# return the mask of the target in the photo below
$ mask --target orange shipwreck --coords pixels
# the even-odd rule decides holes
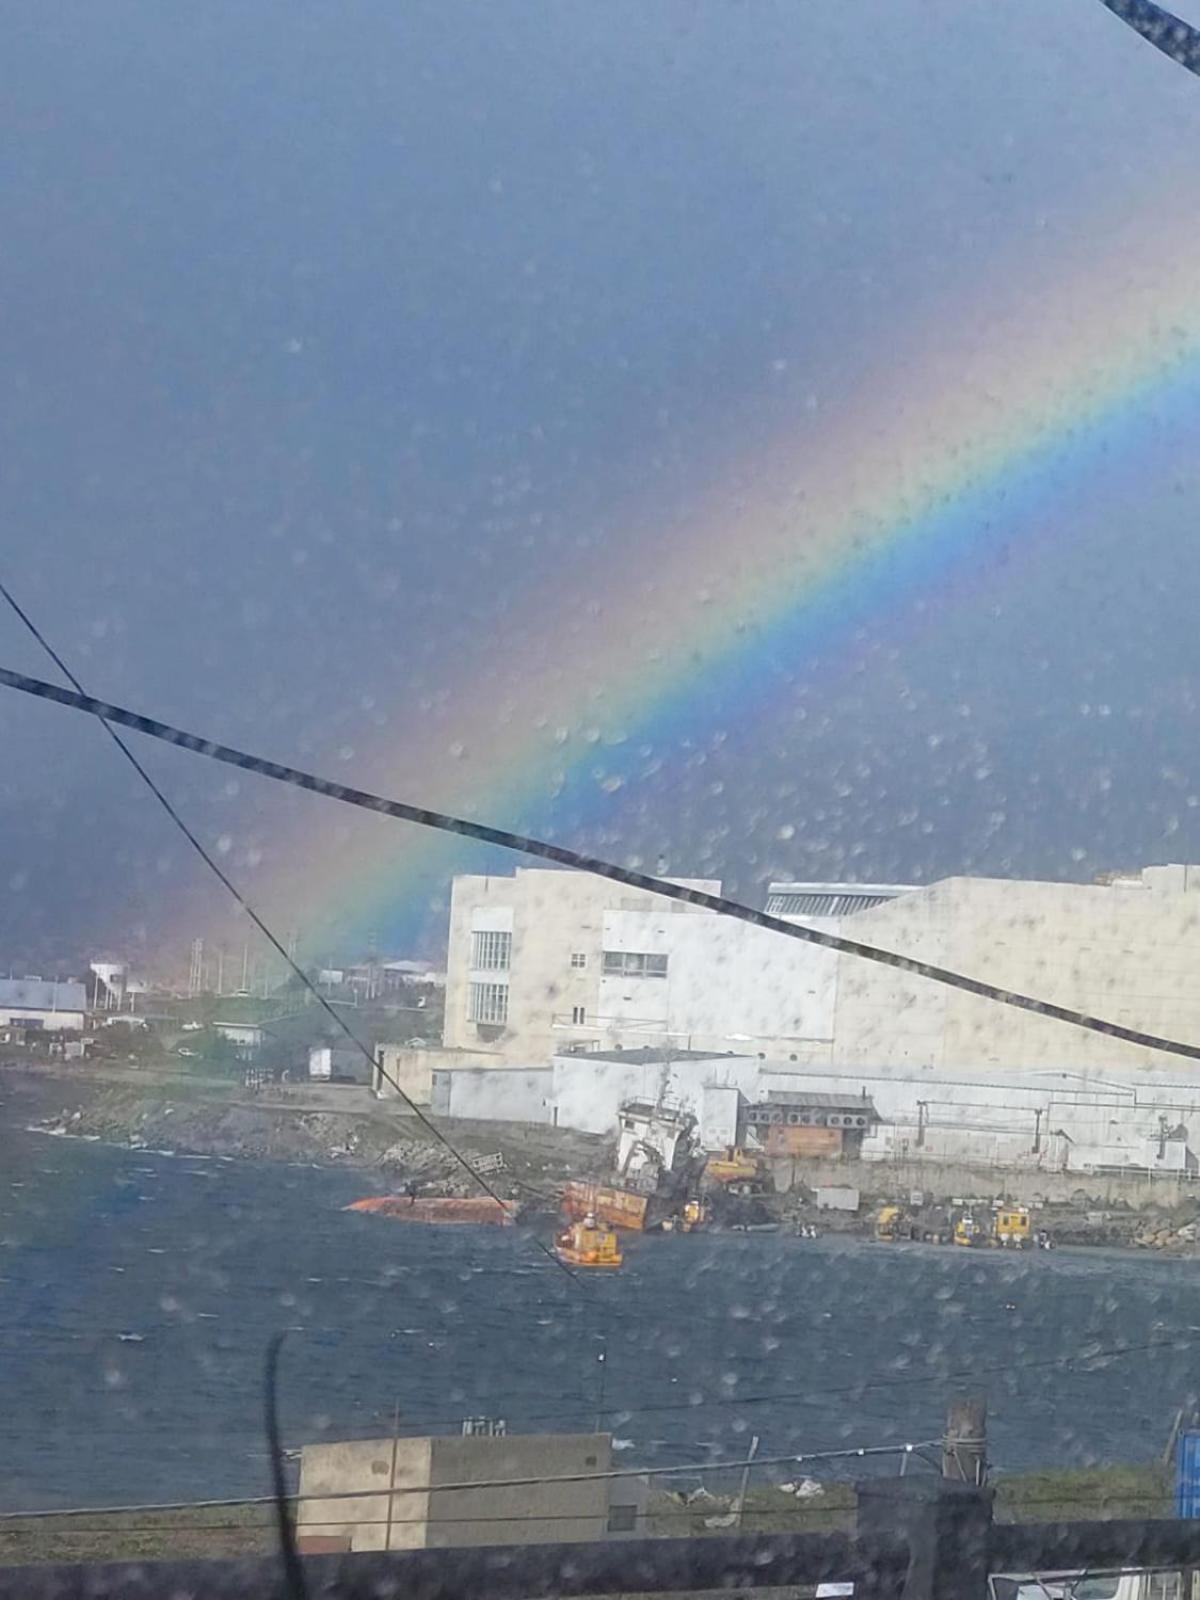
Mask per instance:
[[[589,1215],[573,1223],[556,1238],[555,1247],[559,1259],[570,1265],[583,1268],[617,1268],[622,1265],[623,1257],[616,1233]]]
[[[609,1226],[634,1231],[646,1230],[650,1197],[631,1190],[584,1180],[570,1180],[565,1185],[562,1198],[562,1208],[568,1218],[578,1221],[590,1216]]]
[[[396,1220],[415,1223],[507,1225],[513,1222],[517,1208],[516,1203],[497,1200],[487,1196],[463,1198],[410,1197],[399,1195],[366,1197],[350,1204],[345,1210],[381,1215]]]

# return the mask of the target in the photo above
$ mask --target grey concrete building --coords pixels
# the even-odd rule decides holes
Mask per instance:
[[[635,1476],[612,1477],[612,1444],[608,1434],[591,1434],[403,1437],[309,1445],[302,1449],[297,1533],[301,1548],[350,1551],[414,1549],[480,1545],[594,1541],[638,1532],[644,1509],[644,1486]]]

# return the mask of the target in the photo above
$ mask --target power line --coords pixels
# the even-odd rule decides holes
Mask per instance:
[[[449,1153],[471,1180],[502,1209],[506,1205],[502,1198],[428,1115],[413,1101],[311,980],[286,946],[279,939],[200,840],[112,724],[120,718],[98,717],[106,732],[180,832],[258,930],[372,1068],[387,1081],[418,1121]],[[88,699],[79,680],[1,579],[0,596],[71,684],[82,702]],[[529,1235],[536,1248],[582,1290],[582,1285],[566,1263],[533,1234]]]
[[[879,964],[1004,1005],[1148,1049],[1200,1061],[1200,1046],[1134,1029],[1079,1010],[1003,988],[944,967],[814,928],[792,923],[727,898],[677,884],[553,843],[364,791],[224,745],[116,705],[0,667],[0,686],[65,706],[225,764],[374,813],[525,854],[722,915],[803,942]]]
[[[1185,22],[1151,0],[1101,0],[1102,4],[1121,20],[1160,51],[1192,73],[1200,76],[1200,31]]]
[[[1093,1488],[1012,1497],[1011,1509],[1018,1512],[1028,1507],[1107,1504],[1119,1508],[1170,1504],[1170,1490],[1128,1492],[1098,1484]],[[175,1532],[201,1535],[217,1532],[274,1532],[271,1522],[242,1520],[214,1522],[153,1522],[116,1525],[107,1523],[55,1529],[55,1537],[104,1534],[117,1537],[133,1533]],[[354,1526],[454,1525],[588,1520],[588,1511],[568,1512],[517,1512],[495,1515],[434,1516],[427,1518],[354,1518]],[[847,1515],[848,1505],[823,1505],[811,1503],[746,1506],[745,1520],[764,1517],[806,1519]],[[672,1508],[657,1506],[643,1513],[649,1521],[690,1521],[705,1514],[705,1508],[698,1503]],[[112,1518],[126,1513],[121,1509],[90,1508],[87,1512],[10,1513],[8,1521],[31,1521],[51,1517],[95,1516]],[[382,1497],[401,1491],[375,1487],[344,1492],[350,1498]],[[148,1514],[156,1510],[173,1511],[202,1508],[202,1502],[165,1507],[136,1507],[129,1514]],[[306,1520],[303,1529],[345,1525],[343,1520]],[[1021,1480],[998,1477],[996,1489]],[[261,1502],[246,1500],[229,1504],[257,1508]],[[14,1526],[6,1536],[18,1536],[26,1530]],[[896,1447],[915,1454],[919,1446]],[[325,1499],[333,1497],[319,1494],[303,1498]],[[713,1514],[721,1504],[714,1496]]]
[[[605,1515],[608,1508],[593,1511],[553,1512],[514,1512],[510,1514],[375,1518],[353,1517],[355,1528],[375,1526],[416,1526],[574,1522],[594,1520]],[[270,1522],[245,1520],[216,1522],[160,1522],[108,1525],[102,1523],[68,1528],[55,1527],[55,1537],[105,1534],[117,1537],[127,1534],[163,1532],[205,1534],[213,1532],[272,1532],[274,1526]],[[849,1506],[784,1505],[748,1506],[743,1513],[746,1521],[758,1517],[830,1517],[848,1514]],[[705,1514],[705,1507],[697,1502],[690,1507],[656,1507],[643,1513],[647,1521],[692,1520]],[[345,1519],[308,1519],[300,1526],[303,1533],[326,1527],[346,1527]],[[352,1492],[359,1498],[384,1498],[391,1492],[386,1488],[370,1488]],[[721,1500],[714,1496],[709,1514],[716,1514],[723,1509]],[[25,1530],[0,1530],[0,1538],[18,1536]]]
[[[351,1490],[331,1490],[289,1495],[291,1503],[338,1501],[385,1495],[395,1496],[515,1488],[658,1477],[687,1473],[697,1474],[745,1467],[746,1457],[740,1456],[719,1461],[587,1471],[575,1473],[458,1481],[441,1484],[406,1484],[383,1488],[373,1485]],[[275,1496],[261,1496],[158,1503],[142,1503],[109,1507],[56,1508],[47,1510],[0,1513],[0,1525],[17,1521],[47,1521],[68,1516],[140,1514],[161,1511],[225,1509],[241,1506],[275,1506]],[[875,1458],[879,1456],[909,1454],[941,1444],[937,1439],[755,1457],[755,1467],[810,1464],[826,1461]]]
[[[103,1518],[189,1511],[269,1508],[269,1497],[0,1513],[0,1537],[5,1524],[51,1521],[86,1516]],[[1090,1488],[1066,1488],[1037,1495],[1013,1496],[1013,1510],[1034,1506],[1107,1503],[1121,1506],[1162,1504],[1170,1500],[1169,1490],[1128,1492],[1098,1484]],[[201,1523],[149,1523],[139,1526],[72,1528],[59,1529],[62,1534],[151,1532],[274,1531],[271,1522],[228,1521]],[[810,1465],[839,1456],[854,1459],[915,1453],[939,1445],[939,1439],[826,1453],[758,1459],[754,1465]],[[494,1516],[444,1516],[425,1519],[390,1518],[393,1527],[417,1521],[450,1524],[500,1522],[577,1520],[582,1513],[517,1512]],[[291,1504],[427,1492],[427,1487],[396,1485],[288,1496]],[[746,1516],[797,1516],[836,1515],[848,1508],[782,1504],[747,1508]],[[582,1481],[578,1478],[549,1478],[438,1485],[428,1491],[437,1494],[444,1489],[502,1488]],[[691,1518],[701,1513],[696,1506],[677,1510],[659,1509],[649,1513],[655,1520],[668,1517]],[[707,1466],[670,1469],[634,1469],[624,1476],[650,1477],[656,1473],[715,1470]],[[1019,1484],[1020,1479],[999,1476],[997,1489]],[[721,1462],[718,1467],[727,1470],[745,1465],[744,1459]],[[383,1524],[388,1518],[354,1519],[360,1525]],[[336,1525],[332,1518],[325,1522],[307,1522],[305,1527]],[[591,1474],[588,1479],[612,1477],[616,1474]]]

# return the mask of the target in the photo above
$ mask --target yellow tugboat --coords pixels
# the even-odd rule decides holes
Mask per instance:
[[[616,1232],[598,1223],[594,1215],[588,1214],[582,1220],[574,1222],[557,1237],[555,1246],[558,1257],[569,1265],[588,1268],[616,1268],[621,1266],[623,1258]]]

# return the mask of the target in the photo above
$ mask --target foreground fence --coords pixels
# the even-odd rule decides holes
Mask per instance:
[[[785,1534],[500,1547],[304,1557],[302,1564],[308,1600],[547,1600],[589,1596],[770,1589],[813,1591],[819,1584],[854,1584],[854,1600],[987,1600],[990,1576],[999,1573],[1174,1571],[1190,1575],[1180,1594],[1191,1595],[1190,1573],[1200,1569],[1200,1521],[1132,1520],[1005,1524],[993,1521],[991,1490],[944,1479],[872,1479],[859,1485],[856,1534]],[[294,1599],[278,1558],[252,1560],[51,1565],[0,1570],[0,1600],[141,1600]]]

